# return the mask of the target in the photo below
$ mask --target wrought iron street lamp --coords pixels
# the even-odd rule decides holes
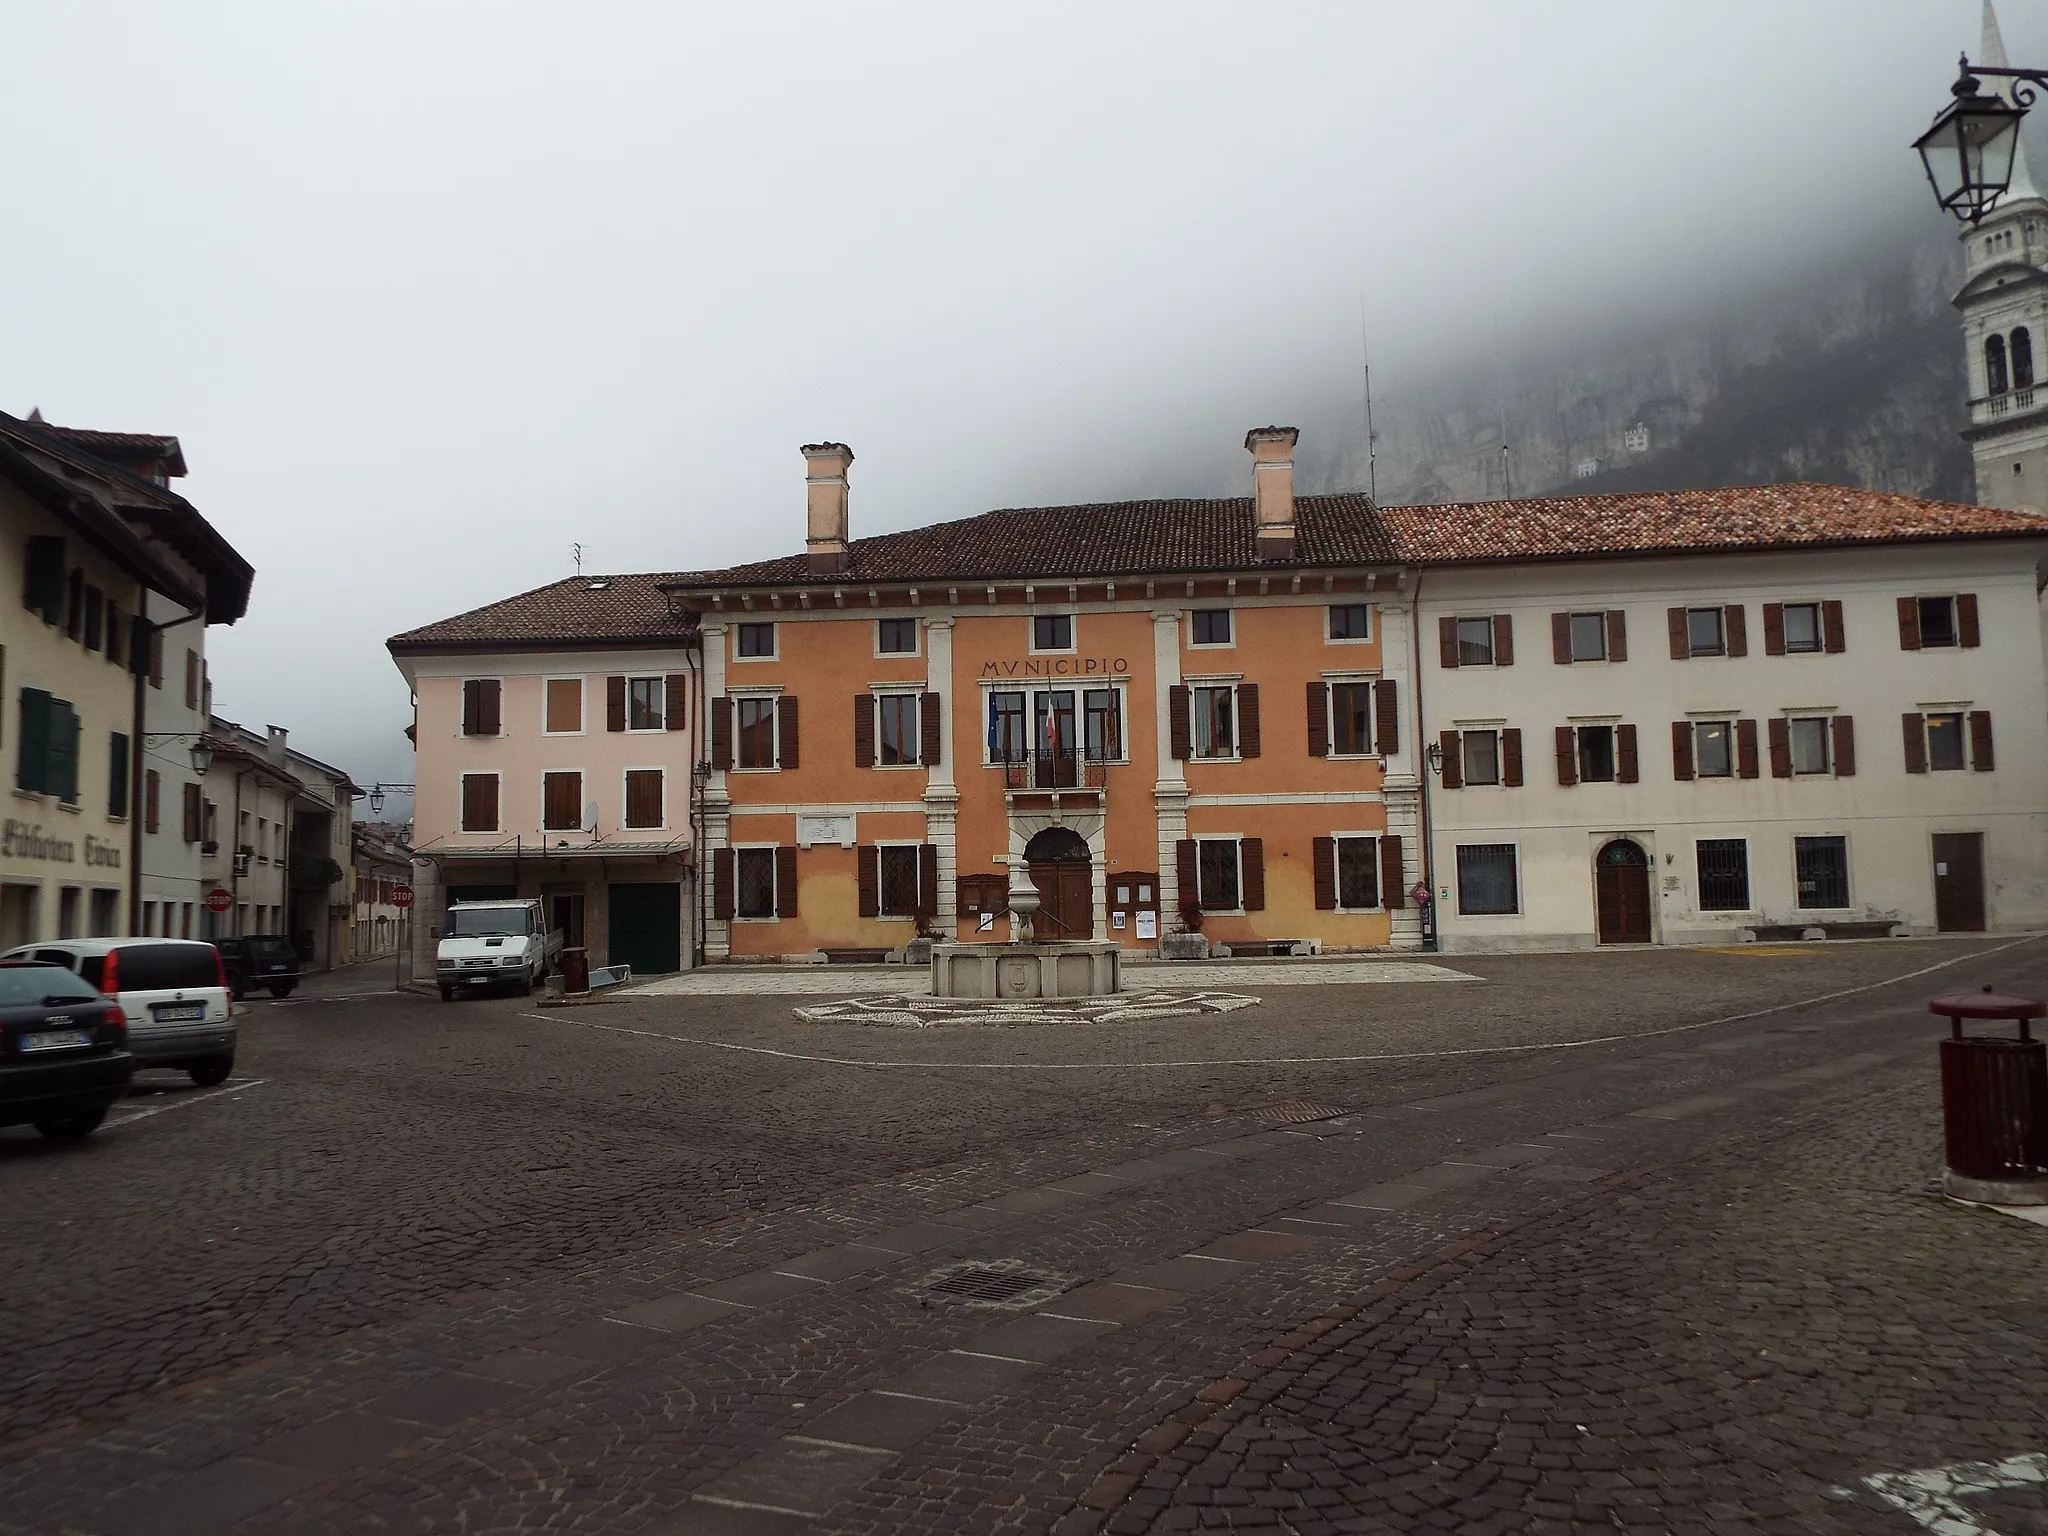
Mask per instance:
[[[194,775],[203,779],[211,767],[213,757],[213,748],[204,736],[189,732],[146,732],[143,737],[145,743],[155,740],[194,738],[188,754]]]
[[[368,805],[373,816],[382,814],[387,793],[412,795],[415,791],[415,786],[411,784],[385,784],[381,782],[373,785],[368,794]]]
[[[1985,66],[1974,70],[1964,56],[1950,102],[1914,144],[1939,203],[1961,221],[1975,225],[2009,188],[2021,121],[2035,97],[2028,84],[2015,84],[2012,102],[1997,94],[1983,95],[1979,76],[1991,76],[2037,85],[2048,83],[2048,72]]]

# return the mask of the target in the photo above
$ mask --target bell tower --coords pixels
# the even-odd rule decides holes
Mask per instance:
[[[1981,221],[1963,231],[1964,280],[1953,301],[1963,317],[1969,421],[1962,434],[1973,450],[1976,503],[1999,508],[2048,511],[2048,203],[2031,180],[2023,143],[2015,148],[2010,184]],[[1983,0],[1983,42],[1975,63],[2002,67],[2007,60],[1991,0]],[[2011,81],[1987,77],[1981,89],[2010,96]]]

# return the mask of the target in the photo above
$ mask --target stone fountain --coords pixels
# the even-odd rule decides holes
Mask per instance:
[[[933,949],[931,964],[933,996],[1017,1000],[1113,996],[1120,989],[1120,947],[1114,940],[1035,941],[1034,918],[1041,904],[1040,894],[1023,865],[1013,865],[1007,900],[1013,930],[1008,943],[939,943]]]

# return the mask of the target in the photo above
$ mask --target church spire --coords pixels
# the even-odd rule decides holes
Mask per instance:
[[[2039,199],[2041,194],[2032,181],[2026,155],[2023,131],[2016,140],[2008,190],[1995,201],[1994,209],[2000,209],[2025,199]],[[2004,68],[2008,62],[1994,6],[1993,0],[1982,0],[1982,39],[1976,63],[1989,67]],[[2009,79],[1993,78],[1982,82],[1985,91],[2011,102],[2013,82]]]

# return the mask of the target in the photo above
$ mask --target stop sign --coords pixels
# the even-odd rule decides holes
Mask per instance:
[[[216,914],[225,912],[233,905],[234,897],[228,889],[217,887],[207,893],[203,900],[206,909]]]
[[[394,888],[391,896],[392,904],[402,909],[410,907],[414,900],[414,892],[412,886],[400,884]]]

